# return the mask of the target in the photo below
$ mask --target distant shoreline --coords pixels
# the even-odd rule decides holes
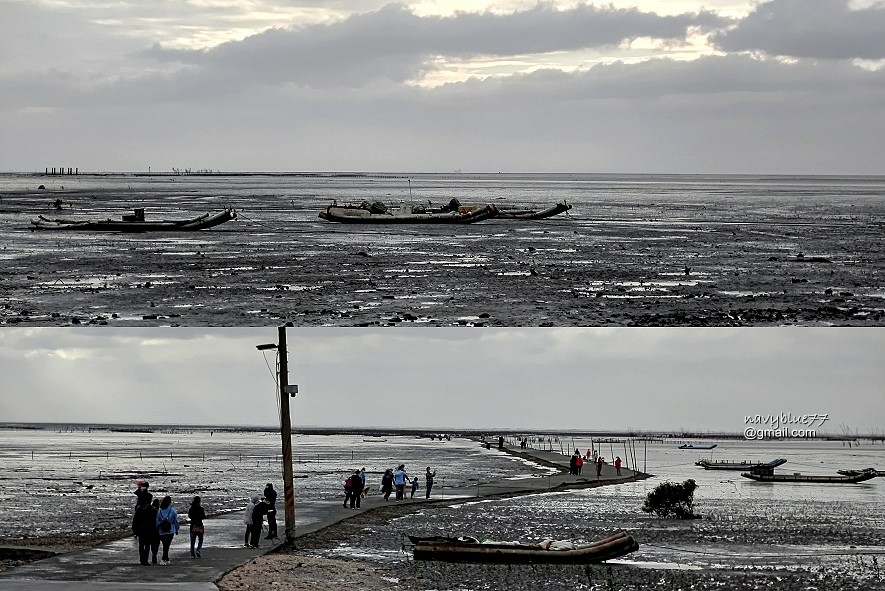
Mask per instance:
[[[292,432],[297,435],[360,435],[369,437],[394,436],[435,437],[443,435],[471,438],[486,436],[494,437],[547,436],[557,441],[569,438],[594,438],[605,444],[607,439],[629,439],[662,443],[666,441],[677,442],[681,440],[747,440],[742,432],[678,432],[623,430],[602,431],[572,430],[522,429],[504,428],[470,429],[447,427],[421,427],[413,428],[391,427],[358,427],[324,426],[320,427],[295,427]],[[279,432],[278,426],[223,425],[104,423],[51,423],[29,422],[2,422],[0,430],[106,431],[115,432],[154,433],[191,431],[202,432],[216,431],[220,432],[271,433]],[[844,435],[823,433],[808,440],[823,441],[868,441],[885,443],[885,434],[866,434]]]

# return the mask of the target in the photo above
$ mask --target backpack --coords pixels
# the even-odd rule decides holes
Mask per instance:
[[[162,531],[170,531],[171,529],[171,523],[167,516],[163,517],[159,524],[159,529]]]
[[[345,490],[350,490],[352,487],[352,477],[350,477],[345,481],[344,486]]]

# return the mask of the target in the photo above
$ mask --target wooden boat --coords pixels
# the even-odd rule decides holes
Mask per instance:
[[[679,446],[678,449],[696,449],[709,450],[715,448],[719,444],[712,444],[684,444]]]
[[[371,206],[367,207],[364,204],[360,206],[343,206],[331,205],[324,211],[320,212],[319,217],[331,222],[359,224],[469,224],[497,216],[499,210],[493,205],[487,205],[472,211],[458,211],[443,213],[414,212],[412,208],[384,209]]]
[[[179,220],[145,220],[144,209],[136,209],[133,215],[124,215],[121,220],[92,220],[47,219],[41,215],[38,220],[32,220],[32,230],[67,230],[121,232],[131,233],[165,231],[198,231],[219,225],[236,218],[236,212],[232,209],[228,208],[214,215],[206,214],[192,218]]]
[[[877,470],[872,468],[868,468],[863,470],[838,470],[837,473],[841,475],[849,476],[853,476],[864,472],[868,470],[876,472],[876,475],[880,477],[885,477],[885,471],[881,470]]]
[[[561,202],[542,210],[514,209],[509,209],[499,208],[498,218],[504,219],[539,220],[555,216],[570,210],[573,207],[565,202]]]
[[[725,461],[727,460],[714,461],[703,459],[697,461],[694,465],[710,470],[752,470],[767,467],[774,468],[787,462],[787,460],[779,458],[768,462],[738,461]]]
[[[409,536],[413,546],[413,555],[416,560],[430,560],[452,562],[498,563],[535,563],[580,564],[596,563],[626,555],[637,550],[640,545],[628,534],[622,531],[613,535],[589,544],[577,546],[570,543],[554,542],[547,540],[541,544],[533,544],[490,542],[484,542],[471,538],[423,537]]]
[[[500,204],[496,205],[498,212],[497,219],[506,219],[539,220],[555,216],[570,210],[573,207],[564,201],[543,209],[514,208],[505,206]],[[476,205],[463,205],[456,199],[452,199],[449,204],[439,209],[431,210],[435,212],[449,212],[457,210],[462,212],[467,211],[473,211],[481,207]]]
[[[763,468],[753,472],[743,473],[740,476],[761,482],[817,483],[820,484],[850,484],[859,483],[877,477],[877,471],[872,469],[856,471],[850,475],[805,475],[797,473],[791,474],[776,474],[771,470]]]

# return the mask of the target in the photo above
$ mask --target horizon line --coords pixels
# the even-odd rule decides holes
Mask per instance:
[[[500,427],[480,427],[428,426],[406,427],[378,426],[304,425],[291,428],[293,433],[316,434],[460,434],[465,436],[494,434],[566,437],[616,437],[646,439],[747,439],[742,431],[723,431],[639,429],[618,429],[596,430],[563,428],[551,429]],[[253,431],[279,432],[281,427],[270,425],[164,423],[70,422],[9,421],[0,423],[0,429],[40,429],[72,426],[99,429],[156,429],[240,431],[244,430]],[[867,439],[885,441],[885,432],[853,433],[837,433],[829,431],[821,431],[811,428],[815,433],[814,439],[845,440]]]

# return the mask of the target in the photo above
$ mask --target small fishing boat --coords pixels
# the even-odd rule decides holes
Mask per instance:
[[[863,482],[871,479],[877,477],[877,470],[870,469],[855,471],[850,475],[806,475],[798,473],[788,474],[775,474],[772,469],[763,468],[755,471],[741,474],[741,476],[760,482],[814,483],[821,484],[851,484]]]
[[[564,202],[553,205],[545,209],[538,210],[524,209],[505,209],[499,208],[499,213],[498,218],[505,219],[539,220],[555,216],[570,210],[572,206]]]
[[[692,449],[709,450],[718,446],[714,443],[712,444],[684,444],[679,446],[678,449]]]
[[[32,230],[43,230],[56,231],[69,230],[137,233],[142,232],[171,231],[196,231],[214,227],[236,218],[236,212],[229,208],[213,215],[205,214],[192,218],[176,220],[146,220],[143,207],[135,210],[133,214],[125,215],[119,220],[88,220],[48,219],[41,215],[38,220],[32,220]]]
[[[539,220],[555,216],[570,210],[572,206],[564,201],[542,209],[518,208],[509,207],[499,204],[496,205],[498,212],[497,219]],[[479,207],[474,205],[462,206],[456,200],[452,200],[447,208],[452,208],[453,206],[461,211],[465,210],[470,211]]]
[[[470,537],[453,538],[443,537],[424,537],[408,536],[413,545],[413,555],[416,560],[430,560],[452,562],[495,563],[535,563],[580,564],[596,563],[626,555],[639,549],[638,543],[627,532],[622,531],[593,543],[577,545],[571,542],[547,540],[537,544],[527,544],[512,542],[497,542],[483,541]]]
[[[878,470],[871,468],[860,470],[838,470],[837,473],[841,475],[849,476],[853,476],[862,473],[866,471],[872,471],[876,472],[876,475],[880,477],[885,477],[885,471],[881,470]]]
[[[381,207],[377,204],[369,205],[365,203],[359,206],[345,206],[331,205],[324,211],[320,212],[319,217],[331,222],[358,224],[468,224],[498,216],[498,211],[494,205],[489,205],[470,211],[457,211],[440,213],[423,211],[410,207],[391,208]]]
[[[723,460],[715,461],[703,459],[697,461],[694,465],[710,470],[752,470],[767,467],[774,468],[787,462],[787,460],[780,458],[768,462],[742,461],[731,461]]]

